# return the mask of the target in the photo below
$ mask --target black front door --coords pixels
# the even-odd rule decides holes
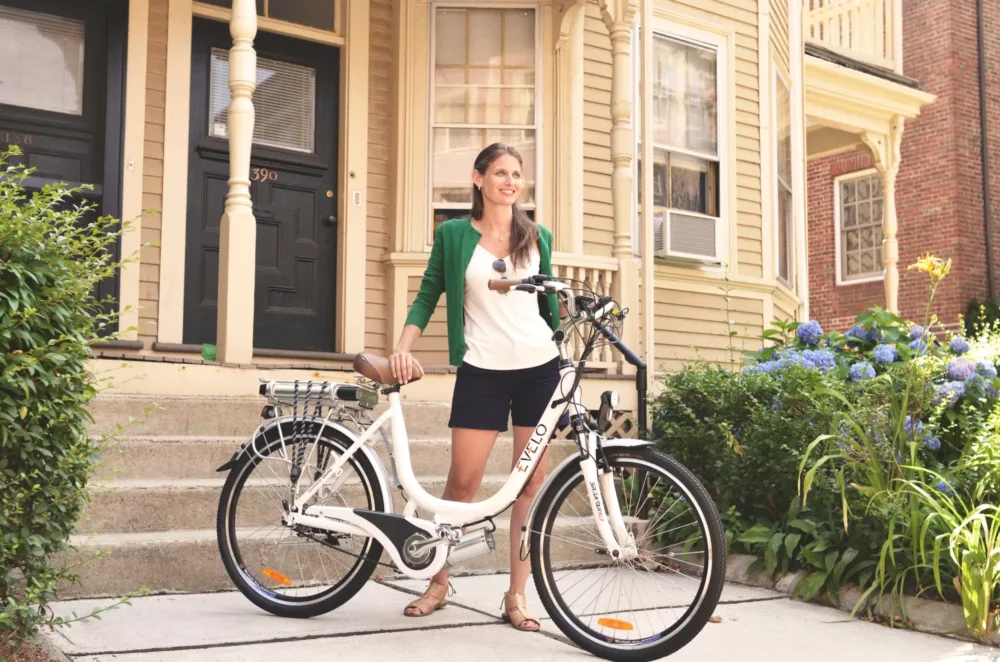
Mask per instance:
[[[254,348],[330,352],[334,350],[336,248],[338,87],[339,53],[336,48],[261,32],[254,41],[258,56],[254,140],[251,156],[251,194],[257,226],[254,338]],[[228,57],[232,42],[227,24],[196,19],[193,38],[192,75],[191,143],[187,228],[184,341],[195,344],[216,342],[220,226],[228,187],[229,166],[228,135]]]
[[[0,0],[0,149],[16,144],[24,154],[13,161],[35,169],[25,184],[30,190],[58,180],[72,187],[90,183],[94,188],[83,193],[97,205],[92,214],[121,216],[121,185],[123,86],[126,34],[126,2],[122,0]],[[118,275],[100,284],[94,295],[100,299],[118,295]],[[119,245],[112,247],[118,259]]]

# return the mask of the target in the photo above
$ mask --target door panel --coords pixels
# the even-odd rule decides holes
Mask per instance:
[[[251,194],[257,229],[254,335],[254,348],[333,352],[335,323],[336,225],[338,51],[334,48],[261,32],[255,42],[258,55],[258,86],[254,94],[255,114],[254,144],[251,154]],[[227,132],[229,31],[226,25],[205,20],[195,21],[192,60],[192,107],[184,339],[186,343],[216,342],[220,224],[228,188],[229,170]]]
[[[24,183],[30,190],[58,180],[70,186],[93,185],[82,194],[97,205],[93,214],[121,217],[121,142],[124,65],[126,45],[127,6],[125,0],[79,0],[72,2],[53,0],[0,0],[0,131],[0,146],[17,145],[24,153],[12,162],[23,163],[36,170]],[[118,274],[99,284],[94,295],[100,299],[118,295]],[[111,246],[115,259],[120,258],[120,245]]]

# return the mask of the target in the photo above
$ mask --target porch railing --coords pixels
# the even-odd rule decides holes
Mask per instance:
[[[805,38],[852,58],[902,73],[902,0],[807,0],[807,10],[805,14]]]
[[[587,285],[599,296],[612,296],[614,283],[618,270],[618,259],[563,253],[553,253],[553,269],[556,276],[575,279]],[[588,357],[586,367],[590,369],[599,369],[614,371],[620,358],[607,344],[602,344]],[[568,346],[575,360],[581,357],[584,347],[584,341],[575,333],[568,341]],[[574,286],[580,287],[580,283],[575,283]]]

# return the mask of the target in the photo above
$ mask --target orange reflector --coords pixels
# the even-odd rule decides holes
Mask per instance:
[[[289,587],[293,584],[292,580],[285,575],[275,570],[268,568],[262,569],[262,574],[276,583]]]
[[[612,629],[630,631],[634,629],[632,624],[628,622],[615,619],[603,618],[598,619],[598,625]]]

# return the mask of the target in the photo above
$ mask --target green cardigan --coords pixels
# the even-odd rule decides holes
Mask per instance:
[[[424,331],[436,307],[442,292],[446,292],[446,303],[449,355],[450,365],[461,367],[466,348],[464,333],[465,319],[464,308],[465,272],[482,235],[471,225],[471,217],[453,219],[442,223],[436,231],[433,246],[420,288],[405,322],[406,325],[414,325]],[[552,251],[552,236],[549,230],[539,224],[538,229],[539,238],[540,274],[552,275],[551,255]],[[559,306],[555,295],[539,295],[539,313],[553,330],[559,327]]]

